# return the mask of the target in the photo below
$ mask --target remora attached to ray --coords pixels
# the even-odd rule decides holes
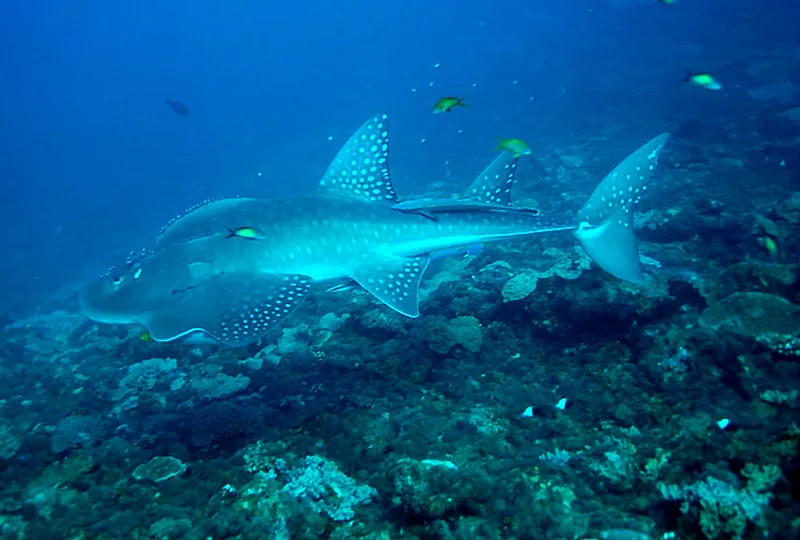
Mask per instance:
[[[548,232],[573,231],[588,254],[599,266],[620,279],[638,282],[643,279],[632,225],[633,209],[647,187],[668,134],[658,135],[624,160],[602,181],[577,217],[547,218],[528,208],[515,209],[510,203],[517,158],[502,153],[480,174],[460,200],[398,201],[390,179],[388,121],[386,114],[370,119],[347,141],[325,173],[314,196],[279,199],[242,198],[218,200],[198,206],[171,223],[158,236],[150,253],[84,287],[80,297],[83,312],[96,322],[121,324],[136,323],[144,325],[156,341],[168,341],[200,335],[235,347],[253,342],[296,309],[316,284],[331,288],[354,282],[394,310],[411,317],[418,317],[418,285],[432,255],[454,252],[454,248]],[[243,226],[258,231],[258,240],[232,237],[229,232]]]

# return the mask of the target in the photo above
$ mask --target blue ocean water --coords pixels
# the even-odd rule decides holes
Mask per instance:
[[[683,470],[705,472],[638,491],[664,496],[643,508],[620,503],[617,527],[606,499],[603,518],[584,508],[571,538],[655,538],[677,529],[680,538],[748,537],[766,530],[796,536],[797,442],[796,343],[800,324],[757,330],[740,321],[731,340],[714,342],[720,319],[748,320],[742,306],[762,305],[767,318],[797,321],[800,204],[800,2],[788,0],[510,0],[468,2],[404,0],[285,3],[253,2],[31,2],[5,4],[0,17],[0,224],[0,313],[12,320],[0,354],[8,383],[0,397],[13,405],[1,413],[20,449],[0,458],[0,472],[7,480],[0,507],[0,536],[12,538],[38,515],[53,526],[34,529],[33,536],[129,537],[151,521],[115,529],[101,511],[75,525],[37,498],[39,473],[69,457],[92,461],[69,485],[86,494],[119,446],[137,456],[120,471],[166,454],[190,463],[194,483],[221,481],[213,496],[248,524],[224,529],[201,525],[202,504],[194,515],[173,515],[197,524],[152,538],[214,537],[567,538],[556,526],[519,524],[520,508],[474,501],[487,484],[507,482],[485,467],[457,505],[434,501],[436,494],[403,492],[402,479],[461,466],[457,446],[428,450],[471,435],[500,433],[489,405],[513,397],[504,422],[518,422],[526,407],[547,401],[522,383],[531,373],[587,408],[604,408],[589,398],[596,378],[622,379],[665,407],[626,405],[623,386],[614,390],[617,421],[630,434],[687,412],[683,396],[692,395],[709,426],[674,426],[673,436],[697,435],[692,452],[709,452],[715,471],[688,461]],[[289,197],[312,193],[339,148],[366,119],[382,112],[391,118],[392,180],[400,196],[459,193],[492,158],[499,138],[523,138],[533,152],[519,163],[518,196],[557,212],[576,212],[606,173],[644,142],[664,131],[673,133],[659,184],[642,203],[641,236],[658,282],[643,301],[595,268],[588,279],[577,255],[536,291],[562,317],[537,318],[537,306],[507,310],[499,291],[510,274],[550,271],[512,245],[476,253],[480,266],[445,270],[466,276],[483,275],[486,282],[472,291],[448,285],[424,299],[421,322],[410,330],[393,320],[378,323],[367,298],[350,312],[348,300],[322,299],[282,335],[284,351],[221,353],[226,376],[236,379],[239,368],[304,349],[341,367],[346,350],[323,352],[330,335],[343,335],[351,355],[376,362],[373,394],[338,400],[363,384],[348,366],[343,382],[329,383],[330,374],[288,375],[284,386],[270,387],[254,429],[234,429],[236,443],[218,453],[207,450],[222,428],[201,423],[249,422],[246,407],[228,396],[167,400],[168,390],[216,385],[187,346],[149,343],[124,329],[92,326],[77,314],[77,288],[146,246],[169,220],[204,200],[228,196]],[[369,482],[377,467],[356,473],[358,459],[378,463],[369,443],[348,456],[345,431],[369,432],[335,410],[375,408],[394,388],[393,376],[420,384],[399,392],[418,405],[431,387],[461,386],[449,396],[451,425],[436,444],[417,443],[416,466],[400,460],[381,473],[395,489]],[[255,441],[287,438],[302,422],[265,420],[283,415],[331,415],[287,457],[270,448],[268,463],[247,465],[281,480],[281,491],[306,500],[331,523],[253,531],[253,523],[267,518],[242,509],[248,484],[243,467],[228,476],[203,469],[202,460],[261,455]],[[516,463],[530,482],[540,482],[538,463],[601,461],[619,472],[574,495],[587,501],[606,488],[622,500],[679,450],[640,452],[636,471],[614,461],[637,453],[614,433],[608,441],[584,453],[577,442],[566,459],[557,443]],[[483,349],[424,347],[432,372],[408,377],[419,357],[402,356],[403,343],[425,343],[431,317],[478,317],[483,328]],[[713,490],[749,494],[756,509],[733,504],[746,525],[712,526],[664,501],[702,501]],[[379,508],[348,532],[338,525],[354,518],[348,509],[325,507],[329,493],[306,487],[308,471],[330,479],[358,504],[373,500]],[[505,358],[529,354],[531,369],[497,368],[507,386],[482,395],[480,362],[464,360],[489,346]],[[570,431],[549,403],[541,434],[511,437],[486,453],[501,456]],[[603,366],[612,357],[639,367],[559,371],[557,364],[541,367],[554,347],[569,357],[588,347]],[[415,445],[420,432],[440,429],[398,406],[383,437]],[[69,362],[101,360],[77,351],[103,350],[115,372],[82,368],[82,376],[113,382],[86,391],[77,379],[66,385]],[[160,361],[140,369],[182,374],[127,385],[136,392],[114,394],[118,373],[149,359]],[[32,386],[53,388],[52,405],[72,413],[61,420],[45,407],[23,405]],[[778,440],[767,457],[757,458],[758,423],[771,423]],[[37,425],[52,427],[47,436],[70,430],[93,442],[42,443]],[[723,86],[717,91],[684,81],[688,71],[708,73]],[[432,115],[437,99],[462,96],[468,107]],[[297,413],[324,382],[337,393]],[[763,489],[744,487],[756,468],[773,482]],[[48,382],[39,364],[46,356],[64,372]],[[552,337],[540,350],[525,332],[530,325]],[[686,372],[701,373],[710,386],[687,389]],[[740,411],[734,436],[712,424],[735,416]],[[583,311],[600,288],[608,308]],[[635,371],[649,361],[675,378]],[[188,105],[190,115],[175,114],[166,98]],[[443,494],[464,480],[436,478]],[[684,338],[676,328],[702,327],[706,333]],[[327,462],[310,455],[312,449],[331,448]],[[243,371],[266,388],[272,377]],[[562,238],[551,244],[566,253],[574,243]],[[315,325],[324,313],[337,313],[323,328]],[[571,511],[563,496],[557,521]],[[648,521],[648,527],[634,526],[632,515]],[[507,258],[510,270],[490,264]],[[120,479],[110,491],[128,491]],[[423,512],[413,506],[446,506]]]
[[[164,221],[201,200],[222,195],[265,195],[311,189],[342,140],[369,114],[384,111],[397,118],[393,141],[397,189],[411,189],[450,175],[468,180],[480,166],[467,156],[488,156],[498,137],[523,137],[540,153],[548,153],[562,141],[595,133],[597,123],[618,122],[624,137],[634,140],[671,127],[685,118],[728,111],[751,83],[741,64],[752,50],[793,43],[792,2],[687,2],[678,9],[653,2],[621,0],[617,2],[386,2],[379,7],[367,2],[304,4],[302,8],[260,3],[224,5],[173,2],[101,5],[91,2],[8,5],[2,21],[2,135],[4,196],[3,280],[5,305],[25,309],[61,284],[105,267],[113,258],[146,242]],[[713,70],[720,79],[732,81],[727,97],[700,94],[680,84],[685,69]],[[435,99],[449,94],[466,95],[472,108],[441,118],[428,114]],[[190,118],[177,117],[163,105],[165,97],[185,101],[193,110]],[[604,110],[624,107],[625,118],[606,118]]]

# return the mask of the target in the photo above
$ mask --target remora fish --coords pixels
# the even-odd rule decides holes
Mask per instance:
[[[464,194],[476,203],[472,209],[463,200],[453,212],[451,205],[430,200],[400,212],[392,207],[399,204],[388,172],[389,141],[387,116],[370,118],[346,143],[327,170],[315,195],[288,199],[224,199],[201,205],[166,226],[148,253],[86,286],[80,293],[81,311],[96,322],[120,324],[142,323],[156,341],[195,340],[201,337],[234,347],[256,342],[267,330],[290,314],[317,284],[340,291],[343,284],[357,284],[396,311],[410,317],[418,317],[418,285],[431,257],[451,249],[549,232],[572,230],[590,257],[613,276],[636,283],[643,280],[632,223],[633,209],[645,190],[669,134],[657,136],[631,155],[603,180],[577,217],[547,218],[529,211],[514,212],[510,197],[517,157],[502,152]],[[230,240],[228,228],[238,225],[256,228],[264,237],[257,242]]]

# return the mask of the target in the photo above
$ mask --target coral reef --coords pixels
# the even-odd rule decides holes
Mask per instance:
[[[621,283],[595,268],[568,233],[484,246],[480,253],[435,260],[422,285],[422,316],[405,318],[357,291],[312,295],[293,317],[259,343],[237,349],[142,340],[141,328],[91,324],[75,312],[75,297],[65,293],[28,317],[7,321],[0,331],[0,538],[310,539],[605,539],[609,540],[794,538],[799,530],[800,357],[800,194],[797,190],[796,133],[796,87],[770,78],[743,97],[778,107],[770,118],[744,119],[746,130],[699,118],[683,119],[669,148],[659,195],[635,220],[645,277],[642,284]],[[590,186],[607,159],[597,139],[578,139],[537,161],[537,182],[523,182],[519,190],[547,216],[580,207],[575,184]],[[617,137],[620,128],[611,124],[599,137]],[[756,121],[772,127],[769,137],[751,126]],[[770,66],[751,66],[759,74]]]

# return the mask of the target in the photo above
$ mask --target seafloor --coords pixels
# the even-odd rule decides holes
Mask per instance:
[[[592,266],[567,233],[489,246],[478,256],[437,261],[424,281],[420,319],[406,319],[362,293],[316,295],[260,345],[242,349],[195,348],[140,340],[141,328],[94,325],[78,315],[74,298],[54,303],[25,319],[5,322],[0,341],[0,538],[12,539],[137,538],[170,539],[278,538],[575,539],[795,538],[800,524],[798,441],[800,437],[800,226],[800,121],[770,113],[747,130],[697,120],[682,124],[663,154],[657,179],[636,223],[648,279],[644,287],[622,283]],[[642,141],[618,141],[612,132],[604,139],[587,139],[538,162],[551,196],[537,201],[534,187],[521,181],[522,195],[548,213],[581,207],[572,183],[604,172]],[[771,252],[763,247],[769,239],[778,247]]]

